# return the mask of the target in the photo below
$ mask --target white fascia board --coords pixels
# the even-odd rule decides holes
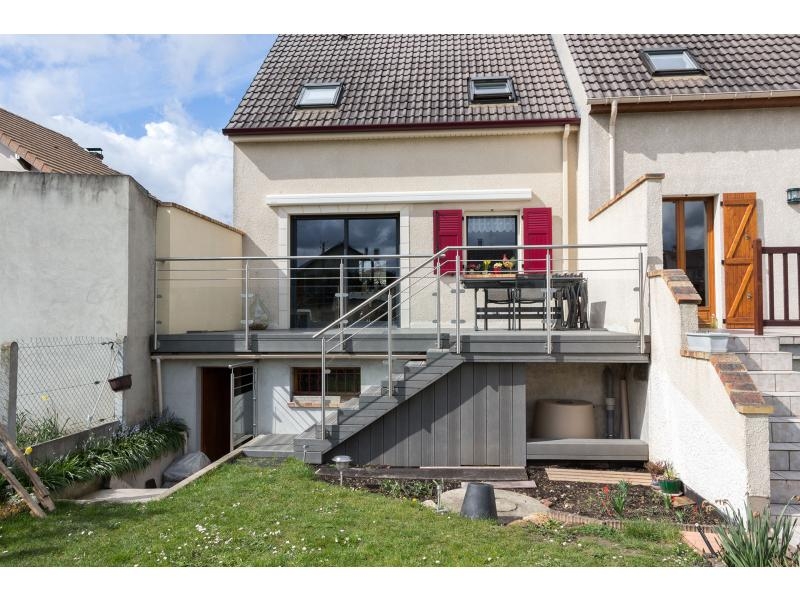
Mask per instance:
[[[440,191],[355,193],[319,194],[272,194],[266,196],[266,205],[273,206],[339,205],[376,203],[385,204],[394,204],[465,202],[520,201],[531,201],[533,191],[529,188],[515,188],[511,189],[466,190]]]

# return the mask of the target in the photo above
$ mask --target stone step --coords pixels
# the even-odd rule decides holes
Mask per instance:
[[[780,337],[776,336],[734,335],[730,337],[728,348],[730,352],[776,352],[780,350]]]
[[[769,447],[770,469],[776,471],[786,471],[795,470],[800,471],[800,441],[793,443],[771,443]]]
[[[770,473],[770,502],[784,505],[788,503],[793,504],[800,504],[800,471],[772,470]]]
[[[787,352],[735,352],[748,371],[792,371],[792,355]]]
[[[766,403],[774,408],[773,417],[790,416],[796,416],[800,417],[800,392],[763,392],[762,394]]]
[[[770,434],[770,443],[793,443],[800,442],[800,417],[779,417],[771,416],[769,420]]]
[[[790,371],[749,371],[750,376],[757,389],[763,392],[791,392],[800,391],[800,372]]]

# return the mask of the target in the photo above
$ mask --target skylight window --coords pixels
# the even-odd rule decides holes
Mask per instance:
[[[512,102],[516,101],[516,96],[514,90],[513,82],[511,77],[471,77],[469,81],[469,97],[471,103],[485,103]]]
[[[704,74],[703,69],[699,66],[694,58],[687,49],[649,49],[642,51],[642,56],[646,66],[652,75],[663,76],[675,75]]]
[[[295,105],[298,108],[312,108],[335,107],[338,105],[341,97],[342,83],[310,83],[303,86]]]

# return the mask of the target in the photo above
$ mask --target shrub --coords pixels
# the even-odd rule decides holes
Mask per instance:
[[[785,514],[786,506],[771,524],[769,508],[759,513],[754,513],[748,508],[744,514],[738,510],[732,510],[731,504],[726,501],[729,510],[726,511],[726,522],[716,528],[722,548],[722,558],[726,565],[740,567],[796,566],[798,557],[796,552],[792,557],[788,555],[794,520],[791,516]]]

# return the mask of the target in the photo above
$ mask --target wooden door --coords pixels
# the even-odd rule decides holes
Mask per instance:
[[[724,257],[726,327],[732,329],[752,329],[754,325],[754,298],[753,254],[752,243],[757,237],[756,193],[723,193]]]
[[[231,393],[230,370],[226,368],[207,368],[201,368],[201,429],[200,442],[201,450],[211,461],[215,461],[231,451]]]

